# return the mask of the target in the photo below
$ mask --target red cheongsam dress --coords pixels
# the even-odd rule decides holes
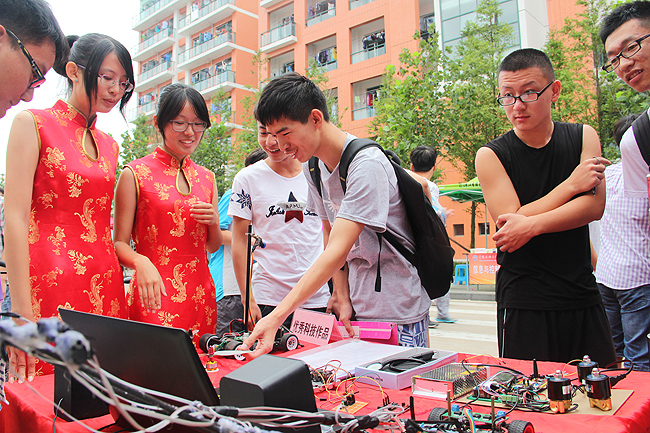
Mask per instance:
[[[87,129],[85,117],[64,101],[60,100],[49,110],[28,110],[34,117],[39,139],[39,160],[35,172],[29,226],[30,282],[33,314],[36,319],[58,315],[58,307],[116,317],[126,317],[127,311],[123,275],[113,246],[110,223],[111,207],[114,192],[115,176],[119,147],[109,135],[95,128],[95,122]],[[92,134],[99,156],[95,160],[87,154],[83,144],[87,134]],[[52,372],[50,365],[40,362],[36,367],[41,373]]]
[[[148,257],[161,275],[168,296],[161,296],[161,309],[148,314],[142,307],[137,286],[137,271],[133,277],[129,288],[128,302],[131,319],[151,323],[195,331],[195,339],[206,333],[214,333],[216,322],[216,298],[214,285],[207,263],[207,226],[196,222],[190,215],[191,206],[198,201],[212,203],[215,182],[214,173],[185,157],[181,166],[176,158],[157,147],[154,152],[127,165],[134,174],[136,184],[137,204],[132,237],[137,252]],[[189,194],[183,194],[178,187],[178,180],[181,169],[189,183]]]

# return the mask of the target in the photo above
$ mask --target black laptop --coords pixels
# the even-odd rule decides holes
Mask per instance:
[[[130,383],[190,400],[197,400],[209,406],[219,405],[219,398],[201,362],[189,335],[186,330],[121,319],[59,308],[60,318],[71,327],[85,335],[95,353],[102,368],[114,375]],[[55,404],[63,397],[62,407],[72,409],[73,415],[78,414],[87,417],[101,415],[101,409],[94,409],[86,416],[78,406],[89,396],[77,398],[74,394],[74,385],[79,385],[65,376],[63,369],[57,368],[55,380]],[[103,414],[108,412],[104,404]]]

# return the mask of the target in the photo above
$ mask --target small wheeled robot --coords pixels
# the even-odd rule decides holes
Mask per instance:
[[[428,421],[436,423],[437,432],[464,432],[499,433],[506,431],[509,433],[535,433],[533,425],[529,421],[517,420],[508,421],[504,410],[491,414],[486,414],[476,413],[467,408],[461,411],[458,404],[452,404],[451,412],[446,408],[434,408],[429,412]],[[424,427],[427,423],[422,423]],[[446,421],[446,424],[440,424]]]

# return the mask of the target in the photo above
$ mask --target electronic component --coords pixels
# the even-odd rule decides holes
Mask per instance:
[[[600,373],[597,368],[594,368],[591,374],[586,377],[586,388],[589,401],[591,407],[596,407],[604,411],[608,411],[612,409],[611,394],[610,378],[606,375]]]
[[[577,365],[578,377],[581,384],[585,386],[587,376],[591,374],[593,369],[598,367],[598,363],[591,360],[589,355],[585,355],[582,361]]]
[[[555,413],[564,413],[569,410],[570,410],[572,402],[572,392],[571,379],[563,377],[562,370],[557,370],[554,376],[547,379],[548,395],[550,410]]]
[[[485,367],[459,363],[452,363],[412,377],[412,390],[413,394],[427,397],[446,398],[448,390],[452,392],[452,400],[461,397],[471,392],[480,383],[486,380],[488,376],[488,369]]]

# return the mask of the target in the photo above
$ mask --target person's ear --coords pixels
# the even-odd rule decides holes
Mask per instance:
[[[75,63],[71,61],[69,61],[66,65],[65,69],[67,77],[74,82],[77,83],[83,78],[83,70]]]
[[[322,112],[318,109],[312,109],[311,113],[310,114],[310,122],[315,122],[313,123],[317,126],[321,126],[324,121],[324,117]]]
[[[551,101],[556,103],[559,98],[561,90],[561,83],[559,80],[555,80],[553,84],[551,85],[552,97]]]

